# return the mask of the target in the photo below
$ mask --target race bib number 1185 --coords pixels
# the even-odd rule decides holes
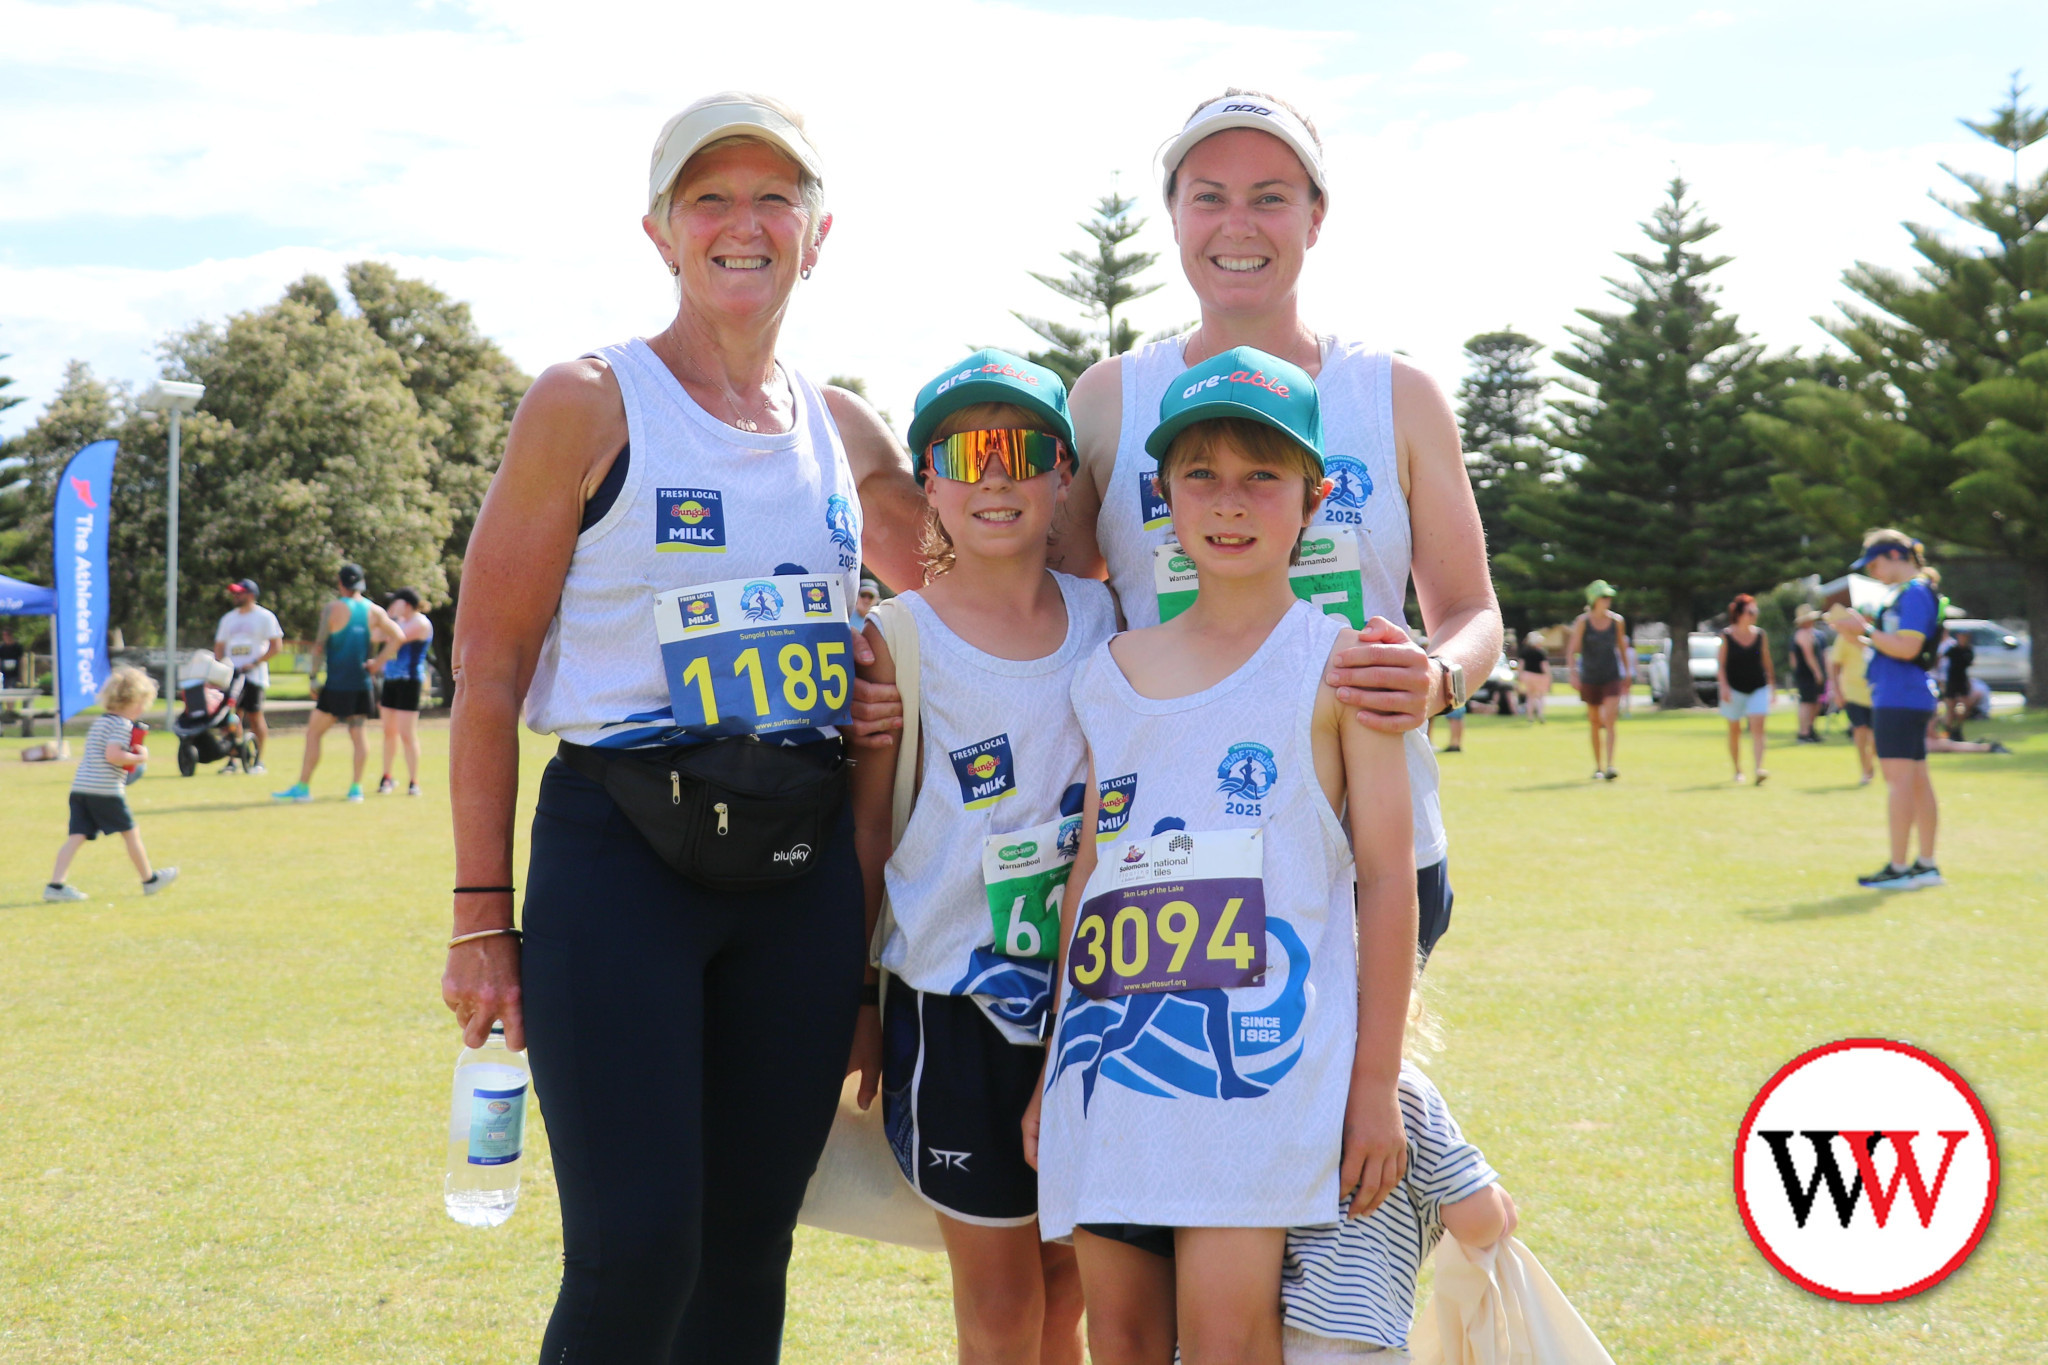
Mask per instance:
[[[850,717],[850,639],[843,583],[838,576],[805,574],[731,580],[661,593],[655,599],[656,626],[676,724],[703,735],[763,734],[844,724]]]

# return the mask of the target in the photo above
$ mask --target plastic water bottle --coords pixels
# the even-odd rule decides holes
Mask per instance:
[[[446,1210],[456,1222],[475,1227],[497,1226],[507,1220],[516,1208],[523,1160],[524,1125],[530,1088],[530,1072],[523,1052],[510,1052],[504,1041],[502,1024],[494,1024],[484,1046],[462,1049],[455,1066],[448,1132],[448,1160],[444,1194]]]

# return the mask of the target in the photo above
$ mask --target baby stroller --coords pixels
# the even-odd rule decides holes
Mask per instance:
[[[172,720],[172,731],[178,742],[177,765],[182,776],[193,776],[200,764],[211,764],[224,759],[239,760],[245,771],[256,755],[253,741],[245,734],[236,709],[245,678],[206,650],[196,650],[179,670],[181,707]]]

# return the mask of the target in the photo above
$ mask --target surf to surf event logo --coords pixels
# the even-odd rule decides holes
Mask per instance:
[[[1793,1058],[1764,1085],[1742,1121],[1734,1155],[1735,1197],[1748,1233],[1771,1266],[1811,1293],[1847,1303],[1886,1303],[1921,1293],[1955,1273],[1974,1251],[1991,1219],[1999,1184],[1999,1149],[1986,1111],[1967,1081],[1939,1058],[1907,1043],[1865,1038],[1831,1042]]]

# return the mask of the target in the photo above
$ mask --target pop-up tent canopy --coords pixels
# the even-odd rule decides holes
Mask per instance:
[[[0,574],[0,615],[52,615],[56,609],[55,589],[25,583]]]

